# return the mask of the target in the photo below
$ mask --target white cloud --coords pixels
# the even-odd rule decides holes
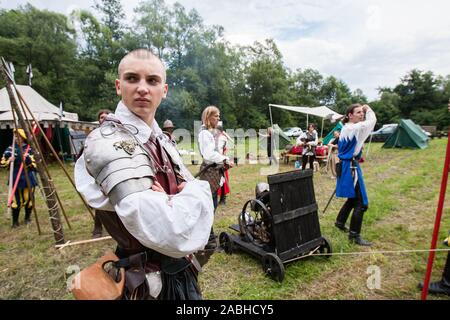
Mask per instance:
[[[187,10],[195,8],[208,25],[216,24],[224,26],[226,39],[235,44],[249,44],[269,38],[274,38],[284,57],[285,64],[293,70],[308,67],[316,69],[324,75],[334,75],[347,83],[353,91],[359,87],[371,98],[376,98],[376,88],[382,86],[395,86],[406,73],[414,68],[432,71],[436,74],[445,75],[450,74],[450,20],[448,16],[450,9],[450,1],[444,0],[317,0],[279,0],[275,1],[267,0],[178,0]],[[92,6],[93,0],[29,1],[36,6],[65,13],[70,4],[85,8]],[[129,22],[133,14],[133,9],[141,0],[122,1]],[[18,3],[25,4],[26,0],[7,0],[6,8],[14,8]],[[169,4],[173,4],[176,0],[165,0]]]

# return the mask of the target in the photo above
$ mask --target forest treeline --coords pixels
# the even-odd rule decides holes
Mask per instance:
[[[275,41],[270,39],[247,46],[233,45],[225,40],[223,27],[216,25],[206,25],[196,10],[187,11],[179,2],[169,6],[162,0],[144,0],[134,10],[134,17],[130,25],[125,23],[124,11],[120,0],[99,0],[91,10],[77,10],[68,16],[58,13],[39,9],[29,4],[10,10],[0,9],[0,55],[15,65],[15,80],[19,84],[28,84],[26,68],[31,63],[33,72],[32,86],[49,101],[56,105],[63,101],[64,111],[77,112],[81,120],[95,120],[96,111],[102,108],[115,108],[117,101],[114,86],[118,64],[124,53],[136,48],[148,48],[164,60],[168,70],[169,95],[160,107],[157,120],[172,119],[177,127],[192,128],[194,119],[199,121],[202,109],[209,105],[217,105],[220,109],[225,128],[263,128],[270,125],[268,103],[302,106],[314,106],[325,105],[342,114],[349,104],[356,102],[370,103],[377,113],[378,124],[391,123],[403,118],[408,118],[422,125],[435,125],[444,130],[450,121],[447,109],[447,102],[450,97],[450,76],[435,75],[430,71],[413,69],[401,78],[399,83],[393,88],[378,88],[380,94],[378,100],[369,101],[361,90],[352,91],[345,82],[333,76],[325,76],[316,70],[305,68],[291,70],[285,66],[282,55]],[[293,126],[305,127],[305,115],[278,110],[273,115],[273,121],[282,127]],[[0,87],[5,85],[0,79]],[[333,126],[327,123],[326,128]]]

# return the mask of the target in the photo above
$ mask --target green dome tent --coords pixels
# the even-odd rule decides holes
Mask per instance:
[[[340,131],[342,129],[343,125],[341,121],[339,121],[335,127],[331,130],[323,140],[323,145],[327,145],[334,137],[333,132],[334,134],[334,131],[338,130]]]
[[[407,119],[401,119],[396,129],[388,139],[383,146],[383,148],[393,148],[397,147],[404,148],[418,148],[423,149],[428,147],[428,139],[427,135],[423,132],[421,128],[411,120]]]

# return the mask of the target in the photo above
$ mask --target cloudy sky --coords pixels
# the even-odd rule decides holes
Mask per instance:
[[[324,75],[333,75],[347,83],[353,91],[359,87],[371,99],[377,98],[377,87],[394,87],[410,69],[431,70],[436,74],[445,76],[450,74],[450,0],[298,0],[294,1],[288,0],[177,0],[188,9],[195,8],[203,18],[206,24],[217,24],[225,27],[225,36],[231,43],[248,44],[268,38],[273,38],[282,52],[286,66],[293,70],[300,68],[314,68]],[[90,8],[94,1],[89,0],[27,1],[39,8],[68,13],[75,8]],[[133,8],[137,6],[139,0],[122,1],[129,22],[133,16]],[[28,2],[20,0],[0,0],[0,7],[9,9]],[[175,0],[166,0],[169,5]]]

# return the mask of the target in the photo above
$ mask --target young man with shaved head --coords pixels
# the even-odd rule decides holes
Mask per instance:
[[[115,83],[117,94],[121,97],[114,114],[108,115],[101,127],[93,131],[86,140],[84,155],[76,162],[75,173],[77,188],[92,207],[107,211],[101,217],[102,223],[117,243],[116,254],[120,260],[115,265],[126,269],[124,299],[202,299],[197,282],[197,274],[200,268],[193,253],[203,249],[207,243],[213,220],[214,210],[210,188],[207,182],[194,179],[183,163],[174,145],[159,127],[155,119],[157,108],[168,93],[165,67],[159,58],[146,49],[138,49],[127,54],[119,64],[118,77]]]

